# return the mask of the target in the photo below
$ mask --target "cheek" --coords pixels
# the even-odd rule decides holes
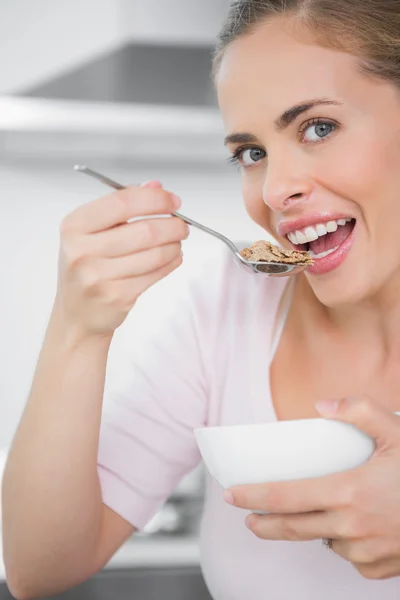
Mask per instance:
[[[368,220],[368,215],[372,216],[380,212],[384,208],[386,197],[388,203],[393,196],[393,190],[398,189],[400,178],[400,145],[398,140],[390,139],[382,139],[376,134],[368,136],[358,136],[358,143],[351,145],[348,140],[343,140],[343,144],[335,146],[335,152],[329,155],[329,159],[323,162],[319,162],[316,178],[324,187],[328,187],[338,196],[353,202]]]

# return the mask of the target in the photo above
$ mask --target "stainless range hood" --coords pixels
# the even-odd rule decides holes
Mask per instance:
[[[0,98],[0,153],[55,158],[72,157],[76,160],[83,160],[88,156],[102,158],[167,159],[188,161],[221,159],[225,154],[223,150],[223,129],[211,76],[211,48],[204,46],[197,47],[141,44],[126,44],[114,50],[32,89],[23,90],[17,95]]]

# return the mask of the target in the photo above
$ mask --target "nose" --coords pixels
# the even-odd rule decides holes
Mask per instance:
[[[272,210],[278,212],[285,212],[296,205],[307,201],[311,194],[314,186],[311,178],[305,173],[300,173],[299,165],[295,166],[282,157],[278,163],[272,164],[270,159],[268,163],[268,169],[263,186],[263,199],[266,205]]]

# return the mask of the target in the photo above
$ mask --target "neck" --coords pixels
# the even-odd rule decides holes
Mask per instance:
[[[303,298],[307,298],[307,317],[317,326],[328,332],[363,348],[373,349],[381,358],[387,360],[391,358],[400,359],[400,274],[397,278],[393,277],[388,284],[377,293],[359,302],[338,307],[326,307],[318,301],[305,277],[299,278],[298,287],[299,292]]]

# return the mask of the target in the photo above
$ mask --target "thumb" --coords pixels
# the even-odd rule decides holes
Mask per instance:
[[[160,182],[157,180],[148,180],[150,181],[146,181],[141,184],[140,187],[153,188],[161,188],[162,186],[161,182]]]
[[[400,417],[386,409],[379,404],[365,396],[356,398],[347,398],[339,400],[317,402],[316,407],[321,416],[329,419],[333,419],[352,424],[375,440],[378,449],[382,449],[396,446],[400,446]]]

